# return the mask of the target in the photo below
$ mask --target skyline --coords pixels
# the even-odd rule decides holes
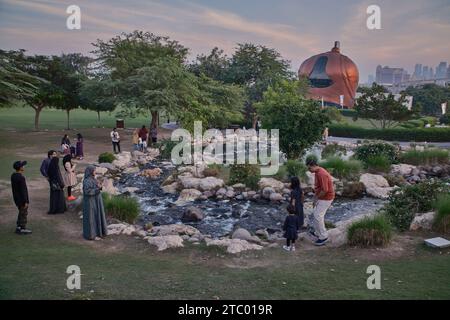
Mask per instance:
[[[84,0],[0,0],[0,49],[26,49],[29,54],[57,54],[73,52],[88,54],[94,49],[91,43],[99,39],[106,40],[122,32],[130,32],[136,29],[169,36],[190,49],[190,61],[198,54],[208,54],[215,45],[230,55],[238,43],[249,42],[275,48],[286,59],[290,61],[293,70],[297,71],[301,63],[312,55],[329,51],[336,40],[341,42],[342,53],[348,56],[358,65],[361,82],[365,82],[370,74],[374,74],[377,65],[403,68],[412,74],[416,63],[434,67],[442,61],[450,61],[450,43],[447,39],[450,32],[450,0],[426,0],[370,1],[343,0],[338,3],[322,0],[315,1],[309,0],[297,1],[293,0],[271,1],[263,0],[231,1],[183,0],[153,1],[135,0],[125,1],[111,0],[100,0],[95,2]],[[381,9],[382,30],[370,30],[366,28],[367,6],[377,4]],[[66,25],[66,7],[74,4],[81,8],[81,30],[67,30]]]

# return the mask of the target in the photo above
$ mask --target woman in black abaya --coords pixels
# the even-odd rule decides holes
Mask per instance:
[[[50,183],[50,206],[48,214],[55,214],[64,213],[67,209],[64,193],[64,184],[60,170],[59,165],[59,157],[53,157],[49,165],[48,172],[48,176]]]

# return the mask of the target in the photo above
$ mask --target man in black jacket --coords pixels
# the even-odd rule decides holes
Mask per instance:
[[[19,234],[24,235],[32,233],[31,230],[26,229],[29,202],[28,193],[25,177],[23,176],[24,166],[28,163],[25,161],[17,161],[13,164],[13,168],[17,171],[11,175],[11,182],[12,190],[14,201],[19,211],[17,222],[16,233]]]

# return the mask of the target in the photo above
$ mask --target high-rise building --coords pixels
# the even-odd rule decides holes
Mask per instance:
[[[450,64],[447,69],[447,74],[446,78],[450,78]]]
[[[383,67],[379,65],[376,70],[376,82],[380,84],[396,84],[405,81],[409,80],[410,77],[406,70],[402,68],[391,68],[387,66]]]
[[[427,80],[429,76],[429,67],[427,66],[423,66],[422,72],[423,76],[423,79]]]
[[[371,85],[375,82],[375,78],[374,75],[370,74],[368,77],[368,84]]]
[[[440,62],[438,66],[436,68],[436,77],[437,79],[441,79],[446,78],[447,72],[447,62]]]
[[[435,77],[434,71],[432,67],[430,67],[429,72],[428,79],[434,79]]]
[[[421,80],[423,77],[422,64],[416,64],[415,66],[415,70],[413,75],[414,79],[419,80]]]

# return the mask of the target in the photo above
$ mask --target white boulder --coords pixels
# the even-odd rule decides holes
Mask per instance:
[[[180,194],[179,197],[175,203],[178,205],[181,205],[187,202],[194,201],[198,199],[202,194],[201,192],[195,189],[183,189]]]
[[[220,188],[224,185],[224,181],[221,179],[214,177],[207,177],[199,180],[199,186],[200,190],[205,191],[207,191],[216,190]]]
[[[273,188],[276,192],[282,192],[282,191],[284,188],[284,183],[273,178],[261,178],[259,182],[258,183],[259,188],[262,189],[269,187]]]
[[[239,239],[222,239],[222,240],[205,238],[205,241],[208,247],[212,245],[225,247],[227,248],[227,252],[233,254],[239,253],[243,251],[250,250],[259,250],[263,249],[263,247],[259,245],[250,243],[247,241]]]
[[[412,165],[404,164],[395,164],[391,166],[391,173],[395,175],[407,176],[408,175],[412,174],[412,171],[417,168],[416,167]]]
[[[175,194],[177,193],[178,183],[179,182],[174,182],[171,184],[162,186],[161,188],[164,192],[165,193],[171,194]]]
[[[371,196],[377,198],[383,199],[387,199],[390,193],[394,188],[389,186],[388,182],[383,176],[369,173],[366,173],[361,176],[359,181],[363,183],[366,189],[366,193]]]
[[[436,213],[434,212],[430,212],[421,214],[415,216],[410,226],[410,230],[412,231],[421,230],[431,230],[435,217]]]
[[[183,239],[178,235],[168,235],[166,236],[160,236],[150,237],[148,238],[148,242],[149,244],[157,246],[159,252],[170,248],[183,247]]]
[[[153,235],[157,236],[178,235],[186,235],[191,236],[198,235],[201,233],[197,229],[191,226],[183,224],[171,224],[169,225],[156,226],[151,229],[152,236]]]

